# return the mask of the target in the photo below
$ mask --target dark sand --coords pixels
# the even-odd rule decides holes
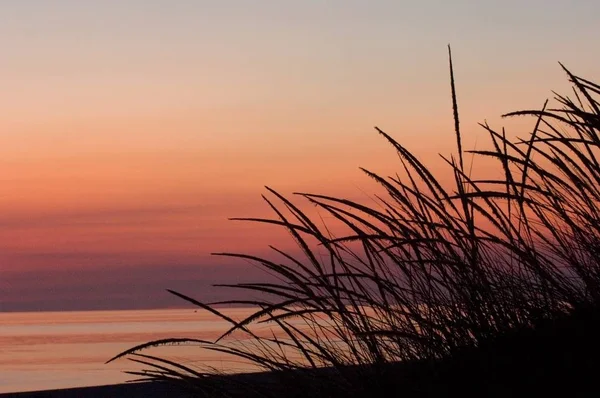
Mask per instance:
[[[196,389],[195,395],[189,391],[184,391],[176,386],[167,383],[157,382],[137,382],[111,385],[26,392],[6,393],[0,394],[0,398],[71,398],[86,397],[111,398],[115,397],[140,398],[152,398],[165,397],[182,398],[206,396]],[[301,375],[301,371],[290,371],[286,372],[259,372],[207,377],[199,384],[203,384],[202,392],[210,395],[211,391],[219,391],[214,395],[219,396],[224,392],[229,396],[238,397],[244,397],[248,395],[248,386],[252,391],[255,386],[265,387],[271,392],[276,393],[276,396],[284,396],[290,393],[287,389],[290,381],[297,380]],[[322,378],[331,379],[337,373],[331,368],[322,368],[311,373],[310,380],[314,382]],[[365,369],[362,367],[351,366],[347,369]],[[309,393],[308,397],[314,395]]]
[[[155,383],[145,382],[143,383],[132,383],[102,386],[63,389],[42,391],[12,393],[0,394],[0,398],[49,398],[53,397],[62,398],[71,398],[88,397],[101,398],[124,397],[139,398],[146,397],[150,398],[159,397],[186,397],[186,395],[174,390],[172,386],[160,383]]]
[[[182,390],[176,386],[167,383],[155,382],[134,382],[120,384],[99,386],[37,391],[9,393],[0,393],[0,398],[77,398],[81,397],[108,398],[120,397],[135,398],[155,398],[162,397],[185,398],[199,395],[188,392]],[[257,383],[264,385],[269,385],[278,384],[271,372],[262,372],[258,373],[252,373],[207,377],[203,383],[208,387],[204,390],[209,392],[211,385],[228,386],[225,390],[237,396],[244,396],[244,386]]]

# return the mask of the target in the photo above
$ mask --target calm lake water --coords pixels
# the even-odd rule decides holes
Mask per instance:
[[[101,385],[121,383],[136,377],[122,372],[141,368],[125,358],[109,364],[103,364],[118,353],[135,345],[152,340],[171,337],[190,337],[211,340],[227,329],[229,325],[205,311],[189,309],[168,309],[170,310],[54,312],[0,313],[0,393]],[[193,346],[163,347],[146,353],[163,355],[199,369],[206,365],[214,366],[229,372],[256,370],[252,366],[236,362],[233,358]],[[253,309],[229,309],[224,312],[236,319],[241,319]]]

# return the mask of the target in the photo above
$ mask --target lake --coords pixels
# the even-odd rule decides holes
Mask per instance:
[[[229,328],[228,324],[206,311],[190,309],[168,309],[161,310],[57,312],[0,313],[0,393],[101,385],[121,383],[136,377],[122,372],[126,370],[139,370],[141,366],[125,358],[106,365],[107,360],[126,349],[151,340],[173,337],[189,337],[212,340]],[[229,373],[256,370],[252,365],[243,363],[223,354],[202,349],[196,346],[175,346],[156,349],[147,353],[163,355],[200,370],[204,366],[214,366]],[[236,319],[240,319],[254,310],[245,308],[241,309],[228,309],[223,312]]]

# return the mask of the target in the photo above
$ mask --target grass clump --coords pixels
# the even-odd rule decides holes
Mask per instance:
[[[369,206],[342,198],[301,192],[296,195],[329,216],[343,233],[333,236],[327,226],[317,222],[291,200],[270,188],[264,199],[274,212],[275,219],[244,219],[281,226],[291,234],[302,254],[298,255],[273,248],[278,260],[237,253],[216,254],[249,260],[276,276],[275,282],[246,283],[228,286],[247,291],[249,299],[205,304],[179,292],[174,294],[228,322],[232,327],[215,341],[170,338],[141,345],[117,355],[148,365],[149,371],[132,373],[151,379],[173,381],[210,394],[232,394],[235,382],[245,396],[278,396],[282,392],[271,384],[275,380],[293,386],[284,391],[289,396],[390,396],[435,395],[452,391],[490,396],[520,393],[534,393],[567,385],[571,393],[591,386],[594,355],[600,352],[594,334],[600,330],[600,162],[600,86],[563,68],[573,86],[572,97],[556,94],[557,107],[508,113],[506,117],[528,116],[535,118],[535,127],[525,139],[513,139],[485,124],[480,125],[489,138],[490,149],[463,151],[458,106],[450,56],[451,91],[458,153],[444,158],[455,179],[449,189],[413,153],[377,127],[377,131],[398,154],[402,175],[385,177],[366,169],[361,170],[385,192],[376,196],[377,204]],[[264,379],[222,378],[210,370],[198,371],[176,362],[142,353],[145,348],[174,343],[195,344],[249,361],[272,373]],[[463,163],[464,154],[494,158],[503,175],[495,179],[474,179]],[[233,320],[217,307],[221,304],[252,306],[258,309],[244,320]],[[256,327],[267,323],[275,332],[268,334],[256,332]],[[227,337],[244,334],[244,343],[231,344]]]

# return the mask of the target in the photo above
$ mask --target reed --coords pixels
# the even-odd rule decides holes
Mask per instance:
[[[144,354],[145,349],[166,344],[191,344],[232,355],[302,383],[305,397],[308,380],[316,395],[374,394],[389,388],[391,382],[406,393],[424,388],[414,369],[426,368],[429,382],[448,364],[476,353],[482,359],[488,347],[522,348],[529,335],[549,336],[548,328],[570,319],[593,319],[600,300],[600,102],[600,86],[563,69],[573,86],[572,97],[555,94],[556,109],[545,103],[542,109],[511,112],[504,117],[534,117],[535,127],[525,139],[508,139],[504,130],[496,130],[486,124],[480,124],[489,139],[489,149],[463,151],[458,106],[451,55],[449,51],[451,89],[457,152],[444,159],[455,180],[448,188],[413,153],[378,127],[376,131],[397,152],[402,175],[386,177],[366,169],[361,170],[385,192],[376,196],[377,204],[367,205],[339,197],[298,192],[293,200],[268,187],[264,199],[275,215],[273,219],[235,219],[278,225],[294,237],[300,254],[273,249],[273,258],[262,258],[243,253],[219,253],[215,254],[248,260],[276,276],[276,282],[243,283],[225,287],[245,290],[254,299],[204,303],[179,292],[170,292],[228,322],[232,327],[215,341],[172,339],[154,341],[131,348],[110,360],[126,357],[147,366],[149,370],[132,374],[156,380],[175,381],[206,392],[209,387],[224,393],[222,379],[209,378],[215,370],[196,370],[170,360]],[[494,158],[503,173],[498,179],[474,179],[464,164],[464,155]],[[297,200],[312,204],[346,231],[333,237],[329,228],[303,212]],[[234,320],[217,308],[224,304],[253,306],[258,310],[243,320]],[[276,330],[272,335],[259,334],[253,329],[266,323]],[[269,388],[247,387],[246,392],[268,397]],[[229,339],[241,333],[248,338],[244,344],[230,344]],[[215,387],[206,380],[220,380]]]

